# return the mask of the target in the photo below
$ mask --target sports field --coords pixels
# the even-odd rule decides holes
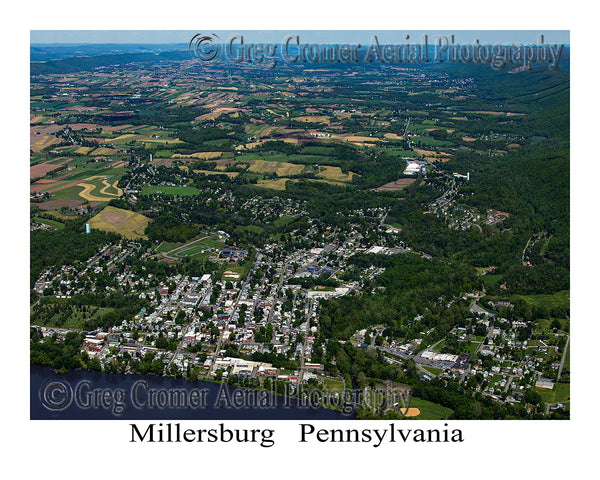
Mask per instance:
[[[423,420],[433,420],[448,419],[453,413],[451,409],[429,401],[414,397],[412,397],[409,404],[410,410],[408,411],[411,421],[412,419]],[[417,409],[419,413],[415,415]]]

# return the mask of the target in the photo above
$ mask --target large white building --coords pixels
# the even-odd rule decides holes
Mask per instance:
[[[415,161],[407,161],[407,165],[404,172],[404,175],[415,175],[421,173],[423,173],[422,170],[424,166],[422,163]]]

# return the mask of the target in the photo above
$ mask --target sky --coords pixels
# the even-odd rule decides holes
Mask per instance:
[[[75,44],[92,43],[96,44],[117,43],[141,43],[145,44],[188,43],[196,33],[215,33],[222,41],[226,41],[236,34],[244,35],[245,42],[279,43],[289,35],[299,34],[301,42],[330,43],[368,44],[376,34],[381,42],[394,43],[421,42],[426,33],[431,41],[436,35],[449,36],[455,34],[455,43],[473,43],[478,39],[480,43],[499,44],[539,44],[540,35],[544,34],[544,44],[570,44],[570,32],[566,30],[416,30],[287,30],[240,30],[236,31],[218,30],[193,31],[189,30],[30,30],[30,40],[32,44],[58,44],[66,43]],[[411,37],[406,41],[406,35]]]

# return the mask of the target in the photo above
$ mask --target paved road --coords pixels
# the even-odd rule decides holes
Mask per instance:
[[[229,318],[232,319],[238,306],[242,296],[243,292],[249,281],[256,265],[262,258],[262,254],[257,252],[254,260],[249,270],[245,280],[240,289],[240,291],[235,304],[234,305]],[[209,373],[213,370],[216,359],[219,355],[223,335],[220,333],[214,354],[211,361],[210,367],[208,371]]]
[[[486,335],[481,342],[476,351],[476,353],[479,353],[481,350],[485,342],[486,338],[488,338],[490,335],[494,327],[492,326],[490,326]]]
[[[513,380],[517,375],[510,375],[508,380],[505,386],[504,391],[505,392],[507,392]]]
[[[314,305],[314,299],[311,298],[306,322],[306,329],[304,333],[304,339],[303,346],[301,351],[300,368],[298,378],[298,386],[302,383],[304,371],[305,361],[305,353],[307,345],[307,342],[309,334],[310,320],[313,311]]]
[[[285,261],[281,271],[280,280],[277,287],[275,291],[275,297],[268,316],[268,323],[271,323],[275,310],[278,297],[279,299],[279,292],[286,278],[287,274],[288,261]]]
[[[570,337],[570,335],[568,335],[564,350],[559,369],[557,378],[557,382],[559,381],[561,376],[568,348]]]
[[[521,260],[523,265],[526,265],[525,258],[525,254],[530,243],[532,239],[532,236],[530,236],[522,252]]]
[[[191,326],[191,320],[190,322],[186,327],[182,335],[182,339],[179,344],[176,350],[170,359],[168,363],[167,368],[170,367],[171,364],[178,354],[179,354],[184,342],[184,339],[187,333]]]

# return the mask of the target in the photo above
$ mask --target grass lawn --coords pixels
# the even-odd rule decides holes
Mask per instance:
[[[486,274],[488,275],[483,275],[482,278],[484,282],[490,285],[494,285],[497,284],[501,277],[501,275],[499,274]]]
[[[202,253],[210,249],[205,245],[199,245],[193,247],[187,248],[177,251],[176,256],[179,257],[193,256]]]
[[[215,238],[210,237],[206,237],[200,241],[200,244],[206,245],[213,248],[217,248],[220,249],[225,246],[225,243],[215,239]]]
[[[288,215],[284,215],[279,218],[273,222],[273,226],[280,227],[286,225],[291,222],[294,218],[294,217]]]
[[[174,249],[183,245],[184,244],[178,243],[174,243],[162,242],[156,249],[157,252],[166,253]]]
[[[332,392],[336,391],[338,392],[342,392],[344,388],[344,384],[343,380],[335,378],[329,377],[323,377],[323,385],[325,389],[330,391]]]
[[[237,228],[237,230],[243,231],[247,231],[258,234],[262,233],[265,230],[261,227],[256,225],[245,225],[247,226],[242,226]]]
[[[85,317],[79,306],[72,306],[72,312],[68,318],[62,323],[58,323],[60,316],[56,315],[49,319],[42,321],[37,320],[36,324],[41,326],[54,327],[77,329],[81,329],[85,327],[84,318],[96,319],[113,310],[112,308],[100,307],[94,314],[90,316],[86,313]],[[90,308],[95,309],[95,306]]]
[[[443,372],[443,370],[441,369],[428,366],[422,366],[420,367],[427,371],[433,375],[437,375],[436,376]]]
[[[223,272],[222,270],[221,274],[226,271],[231,271],[229,272],[237,273],[240,275],[240,279],[238,280],[243,281],[247,276],[251,265],[247,265],[243,264],[241,265],[226,265],[222,268]]]
[[[535,306],[551,308],[555,307],[560,308],[569,308],[570,304],[570,290],[566,290],[552,294],[528,295],[513,295],[510,297],[511,301],[522,299],[526,302]]]
[[[240,274],[240,280],[245,280],[247,276],[254,261],[255,254],[247,256],[245,260],[241,264],[237,265],[233,265],[223,264],[219,272],[219,276],[225,271],[229,271]]]
[[[201,262],[201,263],[208,259],[213,253],[213,252],[209,250],[205,250],[205,251],[200,250],[195,253],[191,253],[186,255],[181,255],[183,256],[187,256],[192,259]]]
[[[221,249],[226,243],[218,241],[214,238],[201,235],[184,244],[178,243],[170,243],[164,242],[157,248],[157,252],[165,253],[171,256],[180,257],[192,257],[197,260],[202,260],[208,257],[216,249]]]
[[[555,319],[553,317],[548,319],[540,319],[535,322],[535,332],[552,332],[553,330],[551,326]],[[570,327],[570,323],[568,319],[564,318],[557,318],[557,320],[560,325],[559,331],[568,332]]]
[[[535,391],[539,393],[545,403],[563,403],[569,401],[570,397],[570,384],[560,383],[555,383],[553,389],[551,390],[548,389],[535,387]]]

